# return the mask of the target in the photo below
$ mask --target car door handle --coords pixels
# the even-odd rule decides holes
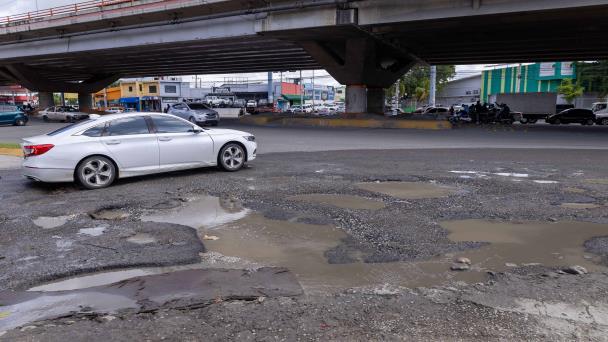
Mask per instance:
[[[110,140],[106,141],[106,144],[109,145],[116,145],[121,143],[121,141],[119,140]]]
[[[169,137],[159,137],[159,139],[158,137],[159,141],[170,141],[173,139]]]

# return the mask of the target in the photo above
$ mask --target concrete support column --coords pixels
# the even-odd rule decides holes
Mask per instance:
[[[346,85],[345,108],[345,114],[356,114],[365,113],[367,110],[367,93],[365,85]]]
[[[384,114],[384,110],[385,98],[384,88],[375,88],[367,87],[367,112],[377,114]]]
[[[87,93],[78,93],[78,97],[79,111],[83,112],[87,112],[92,111],[93,108],[92,103],[92,98],[91,94]]]
[[[39,92],[38,95],[39,107],[40,109],[44,109],[55,105],[54,102],[53,92]]]

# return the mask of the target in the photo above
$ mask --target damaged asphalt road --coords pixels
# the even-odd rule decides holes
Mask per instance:
[[[1,340],[63,340],[69,335],[77,340],[95,337],[122,340],[138,338],[195,338],[202,335],[215,339],[362,339],[452,338],[475,339],[574,339],[603,340],[606,335],[608,267],[608,155],[589,150],[451,150],[345,151],[265,154],[240,173],[228,173],[208,169],[123,180],[107,190],[83,191],[72,185],[44,185],[25,181],[17,170],[0,170],[0,226],[0,290],[19,291],[67,277],[117,269],[198,264],[197,269],[235,269],[262,270],[262,266],[287,267],[305,290],[303,294],[257,300],[235,297],[188,309],[160,305],[151,312],[136,311],[78,315],[28,324],[5,333]],[[465,221],[494,227],[493,223],[530,224],[542,231],[554,226],[567,231],[568,221],[586,224],[577,230],[594,232],[583,236],[563,235],[581,245],[561,247],[550,255],[519,254],[519,241],[505,241],[503,234],[486,237],[492,241],[456,238],[471,233],[447,229]],[[471,258],[470,271],[449,271],[452,259],[459,256]],[[575,262],[588,268],[589,274],[571,275],[559,271]],[[191,217],[198,212],[203,218],[199,228]],[[319,272],[308,272],[307,265],[318,265]],[[501,246],[498,258],[489,246]],[[0,302],[0,320],[8,316]],[[284,227],[292,241],[280,235]],[[395,181],[387,189],[377,185]]]

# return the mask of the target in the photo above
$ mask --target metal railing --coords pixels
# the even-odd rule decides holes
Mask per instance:
[[[76,15],[93,10],[104,10],[104,7],[112,6],[122,4],[130,3],[129,7],[139,4],[139,0],[92,0],[74,4],[55,7],[47,9],[0,17],[0,26],[19,25],[26,24],[35,21],[40,21],[55,16],[67,16]]]

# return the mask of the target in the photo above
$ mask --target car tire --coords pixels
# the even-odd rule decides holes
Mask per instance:
[[[591,119],[589,119],[586,121],[586,125],[593,125],[594,123],[595,122]]]
[[[25,126],[26,122],[24,119],[17,119],[14,124],[16,126]]]
[[[559,125],[561,124],[561,120],[560,119],[556,119],[552,122],[554,123],[552,124]]]
[[[521,124],[526,124],[530,121],[526,118],[521,118],[520,121]]]
[[[211,123],[211,126],[218,126],[219,123],[218,122],[215,122]]]
[[[50,121],[48,117],[49,116],[44,115],[42,118],[44,122],[49,122]]]
[[[222,147],[218,156],[218,163],[223,170],[231,172],[237,171],[245,165],[246,161],[246,153],[244,148],[240,145],[236,143],[229,143]]]
[[[91,190],[104,188],[110,186],[116,178],[117,174],[117,168],[111,160],[103,156],[91,156],[81,161],[78,165],[75,171],[76,177],[79,183],[85,188]]]
[[[535,119],[529,119],[528,122],[530,124],[534,124],[538,121]]]
[[[600,122],[601,125],[608,125],[608,118],[603,118]]]

